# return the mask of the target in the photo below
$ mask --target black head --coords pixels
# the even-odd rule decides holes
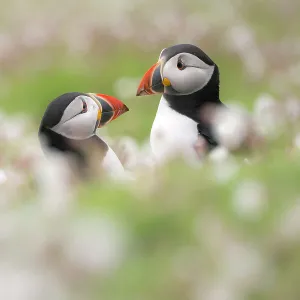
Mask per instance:
[[[203,104],[208,102],[213,103],[220,103],[219,96],[219,71],[218,66],[214,63],[210,57],[199,48],[190,44],[179,44],[162,50],[158,62],[147,71],[142,80],[138,89],[137,95],[148,95],[160,93],[164,93],[164,98],[168,101],[171,107],[180,113],[187,115],[195,120],[196,110],[200,108]]]

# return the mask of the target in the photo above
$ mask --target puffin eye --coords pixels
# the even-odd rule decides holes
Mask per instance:
[[[181,59],[179,59],[177,63],[177,68],[180,70],[184,70],[185,68],[185,66]]]
[[[82,101],[83,105],[83,109],[82,109],[81,113],[86,113],[87,111],[87,105],[85,101],[83,99]]]

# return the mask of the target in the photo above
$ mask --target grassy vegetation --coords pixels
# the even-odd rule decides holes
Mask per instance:
[[[120,39],[101,33],[84,54],[54,40],[43,47],[21,50],[18,56],[1,60],[0,101],[1,109],[6,115],[1,124],[0,143],[0,169],[14,174],[5,186],[0,173],[1,229],[0,242],[2,246],[0,263],[12,269],[0,268],[0,296],[28,283],[25,274],[15,285],[15,277],[8,277],[20,268],[36,272],[43,281],[36,285],[48,287],[42,294],[45,299],[70,299],[144,300],[151,299],[233,300],[238,299],[261,300],[300,299],[298,280],[300,273],[299,263],[300,205],[300,151],[295,140],[299,130],[299,122],[277,130],[282,133],[275,139],[267,140],[265,147],[256,151],[233,154],[226,160],[217,162],[206,159],[202,168],[192,168],[179,159],[152,173],[142,172],[135,184],[119,185],[95,177],[91,182],[67,182],[67,193],[61,186],[63,166],[54,171],[51,164],[34,163],[37,129],[45,108],[50,101],[59,95],[71,91],[98,92],[118,96],[131,110],[110,124],[103,132],[113,138],[131,136],[140,144],[147,141],[160,96],[137,98],[133,88],[124,99],[116,88],[116,82],[123,77],[138,81],[147,69],[156,61],[161,49],[178,40],[181,32],[175,32],[168,40],[161,32],[162,38],[152,44],[146,39],[145,26],[150,33],[156,30],[155,23],[148,25],[151,15],[142,15],[148,11],[145,3],[134,6],[136,10],[145,5],[139,14],[134,13],[128,18],[135,22],[134,33],[146,43],[136,43],[134,38]],[[207,35],[193,41],[209,54],[218,65],[221,73],[220,98],[226,103],[235,102],[252,111],[258,96],[265,93],[274,96],[277,101],[285,100],[286,96],[299,97],[299,85],[292,83],[280,94],[273,79],[279,74],[288,81],[291,77],[289,68],[296,64],[295,51],[288,45],[285,53],[279,46],[284,40],[297,42],[297,1],[285,4],[291,9],[281,10],[279,0],[273,5],[256,1],[251,4],[235,2],[234,19],[218,4],[189,2],[184,10],[177,2],[172,11],[176,16],[181,11],[182,32],[184,32],[184,19],[194,13],[199,14],[200,21],[209,28]],[[253,34],[266,65],[266,71],[260,78],[252,79],[247,70],[247,57],[242,58],[238,50],[230,51],[225,47],[227,31],[235,26],[242,19]],[[13,117],[20,113],[30,119],[29,127],[16,139],[6,137],[14,123]],[[89,225],[90,220],[106,220],[107,216],[117,226],[121,245],[115,243],[111,225]],[[26,297],[0,297],[7,299],[33,300],[42,298]],[[53,215],[48,211],[52,204],[59,206],[58,213]],[[62,209],[69,192],[73,193],[66,210]],[[73,19],[65,22],[71,29],[77,19],[72,15]],[[75,238],[74,249],[65,250]],[[172,7],[167,2],[159,4],[161,12],[164,6]],[[12,202],[1,201],[12,194]],[[87,225],[82,230],[80,223],[83,219]],[[83,4],[82,11],[93,11]],[[53,199],[53,203],[46,200],[48,193]],[[212,18],[215,12],[222,22]],[[98,231],[104,234],[104,238],[97,236]],[[279,125],[274,117],[274,128]],[[52,295],[55,290],[61,298]],[[250,164],[244,161],[245,157],[249,158]],[[95,269],[89,267],[90,259]]]

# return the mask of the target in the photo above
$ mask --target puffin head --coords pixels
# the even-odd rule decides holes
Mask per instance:
[[[162,50],[157,63],[152,66],[144,75],[139,85],[137,92],[137,96],[152,95],[152,94],[163,93],[166,95],[177,96],[185,96],[193,94],[206,88],[208,85],[215,90],[216,97],[218,97],[219,87],[219,73],[217,65],[200,49],[196,46],[189,44],[178,44]]]
[[[99,154],[99,159],[104,158],[105,154],[108,150],[107,144],[95,135],[97,128],[102,127],[129,110],[126,105],[119,100],[111,96],[101,94],[73,92],[64,94],[50,102],[41,121],[38,134],[41,147],[45,154],[56,153],[64,154],[68,158],[74,158],[75,165],[74,166],[79,175],[84,177],[89,174],[91,160],[90,155],[95,149],[95,153]]]
[[[125,104],[119,100],[111,96],[101,94],[87,93],[81,93],[76,92],[72,93],[67,93],[60,96],[51,102],[48,106],[41,122],[40,131],[49,130],[66,138],[76,140],[81,140],[86,139],[94,135],[97,129],[107,124],[129,110]]]

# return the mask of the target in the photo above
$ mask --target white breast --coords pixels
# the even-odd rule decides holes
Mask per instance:
[[[184,157],[191,161],[197,161],[198,157],[194,147],[198,137],[197,123],[191,119],[181,114],[170,108],[166,100],[162,95],[155,119],[152,126],[150,137],[150,142],[153,153],[158,163],[162,163],[176,155],[184,155]]]
[[[134,178],[129,172],[125,171],[123,166],[115,152],[107,145],[108,146],[108,150],[104,158],[103,157],[102,166],[105,171],[106,171],[110,178],[118,180],[133,180]],[[102,140],[105,142],[103,139]]]

